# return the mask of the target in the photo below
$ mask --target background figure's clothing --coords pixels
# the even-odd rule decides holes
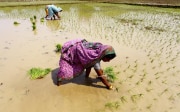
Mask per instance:
[[[61,9],[63,8],[57,7],[54,5],[48,5],[45,7],[46,15],[48,15],[48,17],[53,17],[54,14],[59,12],[63,10]]]
[[[114,49],[110,46],[101,44],[102,43],[97,43],[87,42],[86,40],[78,39],[76,40],[74,40],[66,42],[63,46],[61,52],[61,56],[59,64],[60,68],[58,74],[58,78],[61,79],[70,79],[81,74],[84,70],[85,69],[89,67],[93,67],[98,61],[99,63],[101,59],[107,54],[109,54],[114,53]]]

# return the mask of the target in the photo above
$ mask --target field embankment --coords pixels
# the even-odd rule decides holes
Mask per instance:
[[[13,6],[22,5],[20,6],[25,5],[25,6],[34,5],[39,5],[54,4],[71,3],[78,3],[91,2],[95,2],[112,3],[126,4],[133,5],[141,5],[150,6],[165,7],[169,7],[180,8],[180,0],[172,0],[174,1],[170,0],[65,0],[67,1],[63,0],[52,0],[54,1],[46,0],[0,0],[1,4],[0,3],[0,7],[7,6]]]

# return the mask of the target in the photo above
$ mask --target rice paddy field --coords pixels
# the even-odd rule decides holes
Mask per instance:
[[[45,16],[44,5],[34,6],[4,7],[0,7],[0,83],[0,112],[37,112],[41,111],[46,112],[103,112],[179,112],[180,108],[180,21],[180,9],[168,8],[138,6],[118,4],[96,3],[82,3],[80,4],[57,4],[64,10],[60,14],[62,20],[47,20],[41,19]],[[99,42],[112,45],[117,53],[117,57],[109,63],[102,62],[102,68],[112,66],[118,78],[112,85],[116,88],[113,90],[107,90],[96,78],[96,73],[92,71],[90,80],[86,81],[83,74],[75,79],[66,84],[57,87],[53,82],[53,76],[57,71],[60,54],[54,52],[56,43],[62,44],[67,41],[76,38],[84,38],[90,41]],[[43,78],[36,80],[31,80],[27,75],[27,71],[33,67],[52,68],[52,73]]]

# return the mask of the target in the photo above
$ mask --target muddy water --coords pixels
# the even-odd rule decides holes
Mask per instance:
[[[37,112],[41,111],[46,112],[102,112],[118,112],[122,111],[131,112],[149,111],[158,112],[178,112],[180,101],[180,83],[179,79],[180,67],[180,47],[179,43],[180,37],[180,13],[176,10],[171,13],[168,9],[150,8],[140,7],[126,6],[122,5],[98,4],[73,4],[71,5],[60,5],[64,10],[61,14],[61,20],[50,21],[46,19],[43,23],[39,19],[45,16],[44,6],[32,7],[12,7],[0,8],[0,94],[0,111],[13,112]],[[97,80],[95,72],[92,70],[89,80],[84,79],[83,74],[75,79],[67,82],[58,87],[54,84],[54,78],[58,68],[58,63],[60,55],[54,52],[56,43],[62,44],[67,41],[76,38],[84,38],[90,41],[96,41],[112,45],[115,49],[117,53],[117,57],[109,63],[102,63],[102,67],[112,66],[119,79],[113,83],[116,89],[111,91],[107,90],[101,82]],[[30,80],[27,71],[33,67],[51,68],[52,72],[42,79],[38,80]],[[32,24],[30,20],[34,15],[37,16],[36,25],[36,30],[32,30]],[[16,25],[12,24],[16,21],[21,24]]]

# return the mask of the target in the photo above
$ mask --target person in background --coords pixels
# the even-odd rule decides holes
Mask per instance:
[[[57,16],[58,19],[60,19],[59,12],[62,12],[63,11],[62,8],[58,7],[54,5],[46,5],[45,10],[46,14],[45,18],[47,19],[50,18],[51,20],[55,20]]]
[[[103,71],[101,68],[100,64],[101,60],[105,62],[108,62],[117,56],[112,46],[108,45],[103,45],[102,43],[96,42],[89,42],[84,39],[76,39],[67,42],[62,46],[61,55],[59,63],[60,68],[59,69],[57,76],[57,85],[59,86],[63,80],[71,79],[76,77],[80,75],[86,70],[85,73],[86,73],[85,77],[88,78],[92,67],[94,68],[98,76],[98,77],[106,87],[108,89],[113,89],[113,87],[107,80],[104,74],[103,75]]]

